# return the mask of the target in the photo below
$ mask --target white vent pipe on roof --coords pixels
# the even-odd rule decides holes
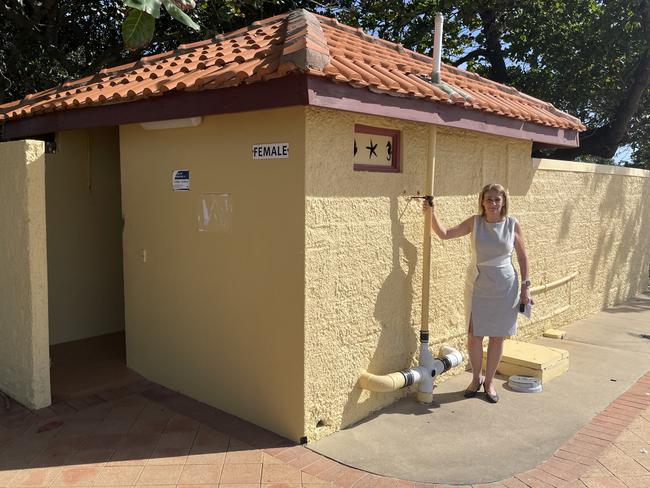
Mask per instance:
[[[451,101],[460,100],[459,96],[463,98],[466,102],[472,102],[472,98],[470,94],[459,88],[449,85],[441,80],[441,58],[442,48],[443,26],[444,19],[442,14],[438,12],[435,17],[434,37],[433,58],[433,66],[431,76],[431,83],[441,89],[450,96]]]
[[[444,19],[442,13],[438,12],[435,17],[433,59],[432,83],[440,84],[441,58],[442,45],[443,23]]]

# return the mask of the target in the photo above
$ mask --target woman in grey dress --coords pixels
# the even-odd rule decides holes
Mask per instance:
[[[473,254],[475,261],[475,275],[472,284],[471,309],[468,328],[468,349],[473,378],[465,393],[465,397],[474,397],[483,385],[487,401],[495,404],[499,398],[493,383],[495,372],[502,355],[504,338],[516,334],[516,323],[519,304],[528,304],[530,300],[530,281],[528,277],[528,266],[521,227],[517,220],[508,215],[508,197],[504,188],[497,184],[487,184],[479,194],[479,215],[471,216],[460,224],[447,229],[440,224],[435,214],[435,206],[424,202],[423,211],[431,211],[432,230],[442,239],[452,239],[471,234]],[[489,336],[485,376],[481,375],[483,354],[482,345],[484,336]],[[512,263],[512,250],[516,250],[522,280],[520,289],[517,274]]]

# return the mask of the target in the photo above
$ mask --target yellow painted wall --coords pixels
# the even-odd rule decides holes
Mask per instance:
[[[535,284],[551,283],[577,271],[577,277],[568,283],[535,295],[535,318],[519,331],[518,336],[524,338],[539,336],[547,328],[564,326],[589,314],[626,300],[645,289],[648,283],[648,268],[650,261],[650,172],[552,160],[534,160],[532,180],[527,193],[514,199],[520,220],[527,231],[527,240]]]
[[[57,153],[46,155],[46,181],[49,302],[50,344],[56,344],[118,331],[124,329],[124,313],[121,236],[121,214],[119,160],[119,136],[117,127],[59,132],[57,136]]]
[[[0,227],[2,234],[0,241],[0,345],[0,389],[23,404],[31,408],[41,408],[50,404],[49,358],[48,339],[48,287],[45,212],[45,176],[44,143],[39,141],[17,141],[0,144]]]
[[[403,196],[423,192],[429,129],[426,125],[309,107],[306,120],[305,317],[305,430],[310,442],[349,425],[403,396],[405,391],[390,394],[364,392],[356,384],[361,369],[380,375],[410,366],[416,358],[421,308],[423,222],[420,203]],[[537,295],[536,320],[520,323],[519,337],[532,338],[548,327],[562,325],[632,296],[647,286],[650,215],[647,205],[650,178],[557,170],[559,163],[532,164],[529,142],[439,127],[435,179],[438,214],[444,225],[454,225],[477,211],[477,195],[484,183],[496,181],[508,186],[511,197],[511,214],[519,219],[525,232],[534,285],[552,282],[575,270],[581,273],[571,284],[571,307],[561,315],[542,320],[568,299],[568,285]],[[465,351],[467,296],[466,279],[470,271],[469,237],[444,242],[432,237],[430,318],[432,352],[444,342]],[[355,122],[402,130],[402,172],[397,174],[352,171],[352,135]]]
[[[199,128],[147,131],[135,124],[120,128],[121,151],[122,205],[125,221],[123,238],[127,352],[127,365],[150,379],[295,440],[303,436],[304,201],[304,108],[295,108],[205,117]],[[232,219],[229,231],[199,232],[197,218],[201,193],[230,194]],[[290,143],[289,159],[252,160],[252,145],[263,143]],[[190,192],[172,192],[172,170],[190,169]],[[146,263],[141,257],[146,249]]]

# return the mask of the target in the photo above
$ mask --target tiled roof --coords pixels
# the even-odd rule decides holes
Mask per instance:
[[[298,10],[254,23],[243,29],[207,40],[181,46],[173,51],[143,58],[134,63],[105,69],[94,75],[55,87],[0,106],[0,120],[11,121],[51,112],[122,103],[159,96],[172,91],[192,91],[211,90],[259,82],[282,77],[297,71],[377,93],[460,106],[468,110],[479,111],[559,129],[571,129],[580,131],[585,129],[578,119],[558,110],[549,103],[533,98],[514,89],[483,78],[473,73],[443,64],[440,85],[433,85],[430,81],[432,62],[431,58],[405,49],[399,45],[370,36],[360,30],[303,10]]]

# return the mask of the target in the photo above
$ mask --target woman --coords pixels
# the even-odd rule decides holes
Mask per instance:
[[[473,284],[468,333],[468,349],[473,378],[464,395],[467,399],[476,396],[482,385],[487,401],[497,403],[499,398],[493,382],[496,370],[502,356],[504,338],[516,334],[516,323],[519,304],[527,304],[531,301],[528,274],[528,266],[521,227],[517,220],[508,216],[508,198],[504,188],[498,184],[488,184],[481,191],[479,197],[479,215],[471,216],[460,224],[447,229],[440,225],[435,213],[435,205],[424,201],[423,212],[431,211],[431,228],[440,239],[452,239],[471,234],[477,273]],[[511,257],[513,249],[516,250],[521,276],[525,277],[519,289],[517,274],[514,269]],[[483,350],[482,345],[484,336],[489,337],[485,376],[481,376]]]

